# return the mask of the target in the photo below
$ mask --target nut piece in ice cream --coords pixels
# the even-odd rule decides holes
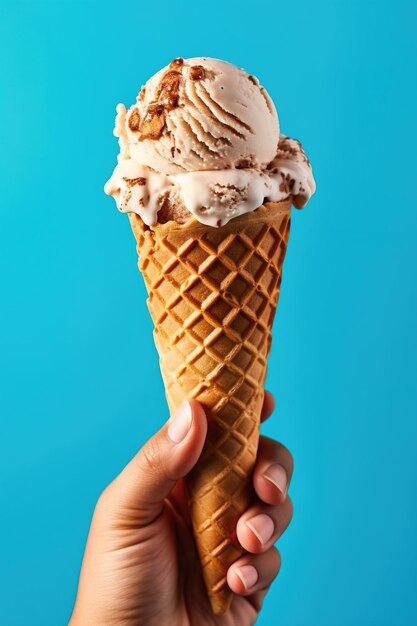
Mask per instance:
[[[158,139],[161,135],[166,123],[166,116],[164,106],[158,102],[149,105],[144,118],[139,125],[138,130],[140,133],[140,140],[149,139]],[[130,123],[129,126],[131,128]]]

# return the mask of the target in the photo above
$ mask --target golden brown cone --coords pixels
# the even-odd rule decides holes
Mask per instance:
[[[169,407],[172,412],[185,399],[194,398],[203,404],[208,417],[208,435],[199,461],[187,479],[194,536],[211,605],[215,614],[226,613],[233,595],[226,581],[227,568],[244,552],[236,538],[236,522],[249,504],[250,478],[256,457],[265,377],[271,340],[271,329],[279,294],[282,267],[289,235],[291,199],[276,203],[269,203],[218,228],[203,225],[193,219],[184,224],[172,222],[148,228],[136,214],[128,214],[138,244],[139,268],[143,275],[149,296],[148,307],[154,323],[154,339],[160,358],[160,365]]]

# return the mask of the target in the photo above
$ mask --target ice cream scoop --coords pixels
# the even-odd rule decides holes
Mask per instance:
[[[299,142],[280,135],[278,117],[272,100],[256,78],[233,65],[219,60],[202,57],[184,60],[179,57],[152,77],[140,91],[136,103],[127,111],[124,105],[118,105],[115,132],[120,144],[119,162],[105,188],[105,192],[114,196],[120,211],[139,214],[147,226],[172,220],[182,223],[194,216],[201,223],[217,227],[224,225],[233,218],[254,210],[265,201],[279,201],[292,196],[295,207],[302,208],[316,189],[310,164]]]
[[[265,167],[275,156],[279,135],[278,117],[272,101],[257,79],[230,63],[210,58],[194,58],[185,60],[178,58],[151,78],[141,90],[136,103],[127,111],[126,127],[130,156],[136,161],[164,174],[175,174],[191,171],[249,167]]]

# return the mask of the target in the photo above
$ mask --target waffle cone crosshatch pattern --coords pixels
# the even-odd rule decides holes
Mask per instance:
[[[183,400],[193,398],[202,403],[208,414],[208,434],[201,458],[187,479],[194,535],[212,608],[215,613],[225,613],[233,596],[226,582],[227,569],[242,553],[235,536],[236,522],[249,503],[249,480],[256,457],[264,385],[271,342],[271,330],[279,295],[283,264],[289,235],[291,200],[277,203],[268,203],[250,214],[234,219],[220,229],[202,225],[194,220],[183,225],[171,223],[148,228],[136,214],[128,214],[138,246],[139,265],[148,293],[148,306],[154,325],[154,335],[169,408],[173,412]]]

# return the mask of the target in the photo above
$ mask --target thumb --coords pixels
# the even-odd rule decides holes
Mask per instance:
[[[112,504],[117,506],[117,516],[128,515],[131,521],[133,516],[136,523],[144,527],[151,523],[160,513],[163,507],[163,502],[179,479],[187,475],[196,463],[202,451],[207,432],[207,419],[202,407],[196,400],[184,401],[161,429],[141,448],[137,454],[108,488],[111,494]]]

